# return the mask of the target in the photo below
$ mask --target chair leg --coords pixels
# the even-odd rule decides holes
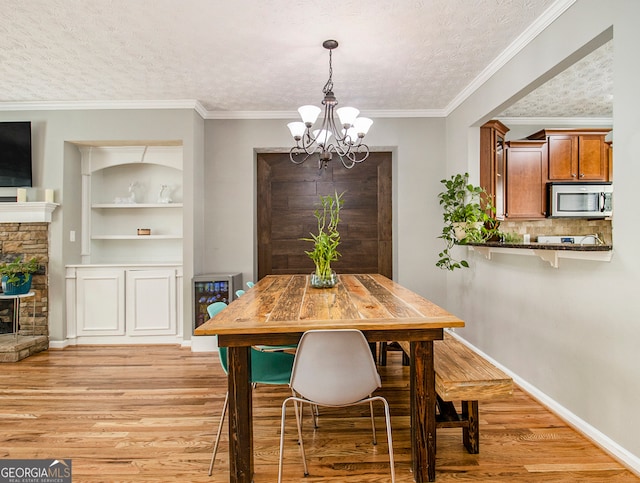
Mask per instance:
[[[371,421],[372,425],[373,439],[372,444],[377,446],[377,442],[375,424],[374,414],[373,401],[371,400],[368,402],[370,403],[370,407]]]
[[[395,483],[395,468],[393,448],[392,438],[391,425],[390,411],[388,403],[384,398],[380,397],[384,405],[388,443],[388,447],[390,462],[391,478],[391,482]]]
[[[314,429],[318,429],[318,420],[319,412],[318,405],[312,404],[311,405],[311,411],[313,419],[314,425]]]
[[[308,476],[308,472],[304,450],[301,427],[300,424],[300,416],[298,408],[298,404],[296,400],[288,397],[283,403],[282,408],[281,426],[280,443],[280,450],[278,472],[278,483],[282,483],[283,463],[284,441],[286,410],[286,405],[289,400],[292,400],[294,404],[294,408],[296,419],[300,449],[302,453],[304,472],[304,477]]]
[[[301,403],[299,408],[298,403],[294,398],[294,410],[296,418],[299,442],[301,452],[303,461],[304,477],[308,476],[309,473],[306,461],[306,457],[304,449],[302,434],[302,413],[301,415],[303,403]]]
[[[283,452],[284,448],[285,416],[286,418],[286,404],[289,399],[285,399],[282,406],[280,443],[278,470],[278,483],[282,483]]]
[[[222,411],[215,441],[210,464],[209,471],[208,475],[211,476],[217,452],[223,425],[228,405],[229,394],[227,391],[223,405]]]

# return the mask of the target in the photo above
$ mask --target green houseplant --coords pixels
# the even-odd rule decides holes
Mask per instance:
[[[341,256],[337,249],[340,243],[340,235],[337,228],[340,221],[340,211],[344,203],[344,201],[342,197],[344,193],[338,194],[336,191],[334,195],[320,196],[320,206],[314,211],[314,215],[317,221],[318,234],[310,233],[311,238],[303,238],[304,241],[314,242],[313,250],[305,252],[315,264],[315,270],[312,275],[311,282],[314,287],[322,288],[335,286],[336,278],[335,272],[331,268],[331,262],[337,261],[340,256]]]
[[[10,295],[16,295],[29,292],[31,286],[32,274],[36,272],[39,268],[39,261],[38,257],[33,257],[28,260],[24,260],[22,256],[18,256],[12,260],[0,263],[0,272],[2,287],[5,294]]]
[[[470,183],[468,173],[454,175],[440,181],[444,186],[444,190],[438,194],[439,203],[443,209],[443,225],[442,232],[439,237],[445,241],[445,249],[439,253],[439,259],[436,266],[442,269],[452,270],[469,266],[467,260],[456,260],[452,255],[453,245],[485,241],[495,234],[498,224],[493,217],[494,209],[483,189]]]

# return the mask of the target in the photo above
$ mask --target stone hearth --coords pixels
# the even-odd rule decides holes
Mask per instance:
[[[48,337],[44,335],[28,336],[18,335],[16,338],[15,334],[5,334],[0,336],[0,362],[17,362],[31,355],[48,349]]]

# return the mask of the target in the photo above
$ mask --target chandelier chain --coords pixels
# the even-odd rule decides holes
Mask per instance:
[[[332,67],[332,50],[329,50],[329,77],[326,83],[323,88],[322,92],[326,95],[327,93],[332,91],[333,89],[332,72],[333,74]]]

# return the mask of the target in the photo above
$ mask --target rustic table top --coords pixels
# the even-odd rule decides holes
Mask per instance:
[[[338,282],[334,288],[317,289],[310,287],[309,275],[269,275],[262,279],[252,288],[233,302],[224,310],[195,330],[195,335],[237,335],[289,333],[317,329],[355,328],[365,331],[379,331],[437,329],[449,327],[464,327],[463,321],[435,304],[406,288],[379,274],[338,275]]]

